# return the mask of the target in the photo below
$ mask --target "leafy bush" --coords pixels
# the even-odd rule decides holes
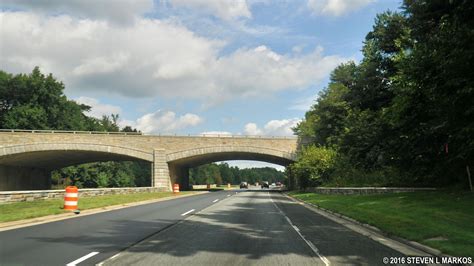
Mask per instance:
[[[303,147],[299,153],[298,160],[290,166],[291,172],[298,182],[300,187],[304,188],[312,186],[317,186],[324,182],[329,180],[331,173],[334,169],[336,155],[335,151],[329,148],[314,146],[316,145],[310,145],[312,146]]]

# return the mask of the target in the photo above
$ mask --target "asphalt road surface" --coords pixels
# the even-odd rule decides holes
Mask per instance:
[[[18,229],[0,232],[0,265],[65,265],[69,263],[78,263],[78,265],[92,265],[102,262],[106,265],[322,265],[362,264],[381,265],[383,257],[402,257],[401,253],[372,240],[303,207],[277,192],[240,190],[216,192],[133,207]]]
[[[66,265],[94,252],[100,252],[84,261],[78,265],[94,265],[114,255],[128,247],[185,218],[193,213],[182,215],[192,209],[199,211],[213,204],[214,199],[226,199],[230,192],[214,192],[137,206],[65,220],[0,232],[0,265]]]
[[[270,193],[266,191],[249,191],[236,194],[226,200],[216,204],[161,232],[145,240],[104,263],[106,265],[330,265],[362,264],[381,265],[383,257],[399,257],[403,255],[381,244],[369,239],[315,213],[277,193]]]

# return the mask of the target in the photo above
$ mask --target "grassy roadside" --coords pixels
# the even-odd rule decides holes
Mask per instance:
[[[445,253],[455,256],[469,256],[474,257],[474,193],[464,192],[437,192],[422,192],[400,193],[377,195],[325,195],[312,193],[290,192],[291,196],[350,217],[364,223],[372,225],[390,234],[421,243],[440,250]]]
[[[67,213],[62,208],[64,203],[63,199],[54,199],[52,200],[45,200],[29,202],[20,202],[0,205],[0,222],[6,222],[39,217],[56,214]],[[79,199],[78,206],[80,210],[84,210],[135,202],[150,200],[174,196],[173,192],[154,192],[150,193],[121,194],[113,195],[108,195],[93,197],[85,197]],[[194,193],[191,191],[189,192],[180,192],[180,195]]]

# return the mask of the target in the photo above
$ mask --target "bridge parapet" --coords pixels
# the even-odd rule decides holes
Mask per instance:
[[[146,136],[169,137],[193,137],[224,138],[245,138],[268,139],[298,139],[294,136],[276,136],[260,135],[222,134],[188,134],[166,133],[150,134],[139,132],[119,132],[97,131],[79,131],[57,130],[36,130],[14,129],[0,129],[0,133],[24,133],[63,134],[77,134],[100,135],[113,135]]]

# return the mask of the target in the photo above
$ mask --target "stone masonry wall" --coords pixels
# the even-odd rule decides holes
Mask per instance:
[[[406,188],[400,187],[347,187],[341,188],[319,187],[312,187],[304,190],[307,192],[313,192],[323,194],[328,194],[351,195],[357,194],[362,195],[373,194],[396,193],[410,192],[419,191],[434,191],[436,188],[420,188],[404,187]]]
[[[0,204],[15,202],[32,201],[50,199],[63,198],[64,196],[65,190],[39,190],[35,191],[10,191],[0,192]],[[79,189],[79,201],[81,197],[89,197],[105,195],[120,194],[140,193],[149,192],[158,192],[165,191],[165,188],[145,187],[137,187],[135,188],[103,188],[83,189]]]

